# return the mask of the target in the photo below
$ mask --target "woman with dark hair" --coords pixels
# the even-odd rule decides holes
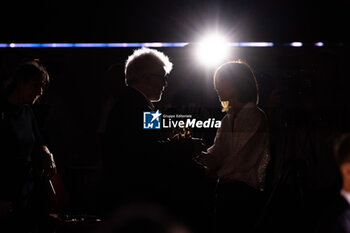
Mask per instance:
[[[32,61],[21,64],[7,81],[3,87],[3,94],[0,99],[0,209],[0,218],[1,226],[6,227],[15,232],[31,232],[38,229],[38,225],[43,218],[47,217],[45,213],[47,204],[43,195],[45,190],[42,185],[44,181],[48,181],[56,172],[56,167],[52,155],[44,144],[38,128],[36,120],[31,107],[39,98],[43,93],[45,87],[49,81],[49,76],[45,68],[35,61]]]
[[[216,208],[217,214],[217,221],[219,232],[251,232],[256,221],[259,215],[259,207],[262,203],[262,192],[264,188],[265,171],[269,160],[269,151],[268,128],[267,120],[263,111],[257,107],[258,101],[259,100],[257,83],[254,75],[249,65],[241,61],[233,61],[225,63],[218,68],[214,75],[214,85],[226,115],[222,120],[221,126],[218,130],[213,144],[207,151],[196,157],[196,161],[203,165],[209,173],[215,175],[218,179],[218,183],[216,192],[217,198]]]

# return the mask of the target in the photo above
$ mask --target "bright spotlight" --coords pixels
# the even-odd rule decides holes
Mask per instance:
[[[196,48],[196,53],[197,57],[202,64],[209,66],[214,66],[219,64],[223,62],[225,58],[227,58],[229,54],[229,44],[227,40],[223,37],[219,35],[211,35],[206,37],[200,42],[199,42]]]

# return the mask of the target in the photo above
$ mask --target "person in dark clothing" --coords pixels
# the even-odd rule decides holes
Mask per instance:
[[[350,233],[350,134],[348,133],[340,137],[335,145],[334,154],[341,174],[342,180],[342,187],[338,195],[334,199],[330,201],[326,208],[325,207],[324,212],[317,225],[315,232],[320,233]]]
[[[198,184],[193,181],[204,171],[199,165],[192,161],[192,156],[199,153],[202,147],[201,140],[177,141],[169,141],[162,138],[161,131],[156,129],[145,129],[143,123],[144,112],[151,112],[157,122],[160,112],[155,110],[153,103],[161,100],[162,93],[167,85],[167,76],[172,68],[172,64],[164,54],[154,49],[142,48],[137,50],[128,58],[125,69],[126,79],[126,85],[120,92],[117,100],[109,115],[106,127],[106,136],[104,146],[103,166],[105,174],[105,182],[110,185],[106,189],[106,205],[110,211],[129,203],[146,202],[175,207],[185,206],[185,199],[195,196],[193,192]],[[195,198],[200,198],[199,194]],[[189,173],[193,175],[184,175]]]
[[[30,232],[39,230],[43,220],[46,216],[47,204],[45,201],[45,194],[44,182],[49,182],[49,180],[56,172],[56,167],[54,161],[53,156],[45,145],[39,131],[37,123],[31,107],[43,93],[43,89],[49,81],[49,76],[45,68],[41,65],[34,61],[22,64],[16,69],[14,73],[4,85],[3,92],[0,103],[0,157],[1,161],[0,166],[0,220],[3,226],[14,232]]]
[[[103,165],[107,174],[106,178],[114,178],[110,181],[113,186],[117,184],[118,193],[117,197],[121,198],[122,202],[128,199],[132,200],[140,198],[147,200],[154,197],[154,192],[157,187],[150,187],[155,185],[155,179],[160,179],[161,175],[157,178],[157,169],[155,161],[162,158],[153,158],[160,154],[153,150],[157,150],[157,144],[161,139],[160,131],[143,129],[143,112],[149,112],[155,110],[151,101],[160,101],[162,92],[167,84],[165,75],[169,73],[172,68],[172,64],[166,56],[158,51],[144,48],[130,56],[127,62],[125,70],[127,86],[122,89],[114,106],[111,110],[107,121],[104,153],[103,160]]]

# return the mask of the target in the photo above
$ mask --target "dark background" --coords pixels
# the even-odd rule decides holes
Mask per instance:
[[[50,0],[46,1],[2,1],[0,18],[1,26],[1,42],[145,42],[160,41],[164,42],[193,41],[204,31],[217,29],[227,34],[230,41],[318,41],[347,41],[349,37],[347,15],[349,8],[349,2],[345,0],[305,1],[288,1],[269,0],[263,1],[197,0],[187,1],[183,0],[145,1],[91,1]]]
[[[1,4],[0,26],[0,43],[27,42],[57,43],[62,42],[196,42],[203,33],[210,31],[220,31],[231,41],[268,41],[275,42],[277,46],[270,48],[237,48],[231,53],[231,58],[243,58],[251,65],[261,86],[262,98],[274,89],[277,83],[283,82],[287,90],[283,105],[292,104],[287,113],[293,112],[293,108],[301,107],[297,104],[299,94],[307,90],[313,101],[312,107],[319,108],[328,116],[329,124],[340,132],[349,130],[348,86],[349,82],[348,18],[349,2],[344,0],[320,1],[213,1],[116,1],[40,1],[20,3],[15,1],[8,1]],[[123,64],[134,48],[5,48],[0,50],[1,79],[5,78],[12,68],[25,59],[38,59],[46,66],[51,77],[51,83],[47,92],[36,108],[49,146],[55,156],[59,170],[73,199],[71,208],[79,212],[93,212],[96,208],[96,199],[100,179],[100,151],[101,135],[97,130],[100,117],[102,98],[109,82],[105,77],[107,69],[113,64]],[[174,64],[168,86],[159,107],[164,110],[171,108],[180,109],[193,106],[209,116],[221,117],[219,102],[212,86],[212,70],[200,66],[193,57],[192,46],[181,48],[159,48],[169,56]],[[311,42],[330,42],[326,47],[316,47],[308,46],[299,48],[285,47],[281,44],[294,41]],[[203,137],[209,146],[215,134],[215,130],[195,132],[199,136]]]

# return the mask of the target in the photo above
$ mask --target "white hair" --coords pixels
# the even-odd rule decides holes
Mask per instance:
[[[125,70],[124,70],[126,77],[126,81],[134,80],[135,78],[136,73],[139,73],[143,71],[149,64],[149,62],[153,62],[162,64],[166,74],[170,73],[173,67],[173,65],[171,61],[170,63],[169,57],[164,54],[164,53],[157,50],[144,47],[141,48],[136,50],[135,49],[132,55],[130,55],[126,61],[125,66]]]

